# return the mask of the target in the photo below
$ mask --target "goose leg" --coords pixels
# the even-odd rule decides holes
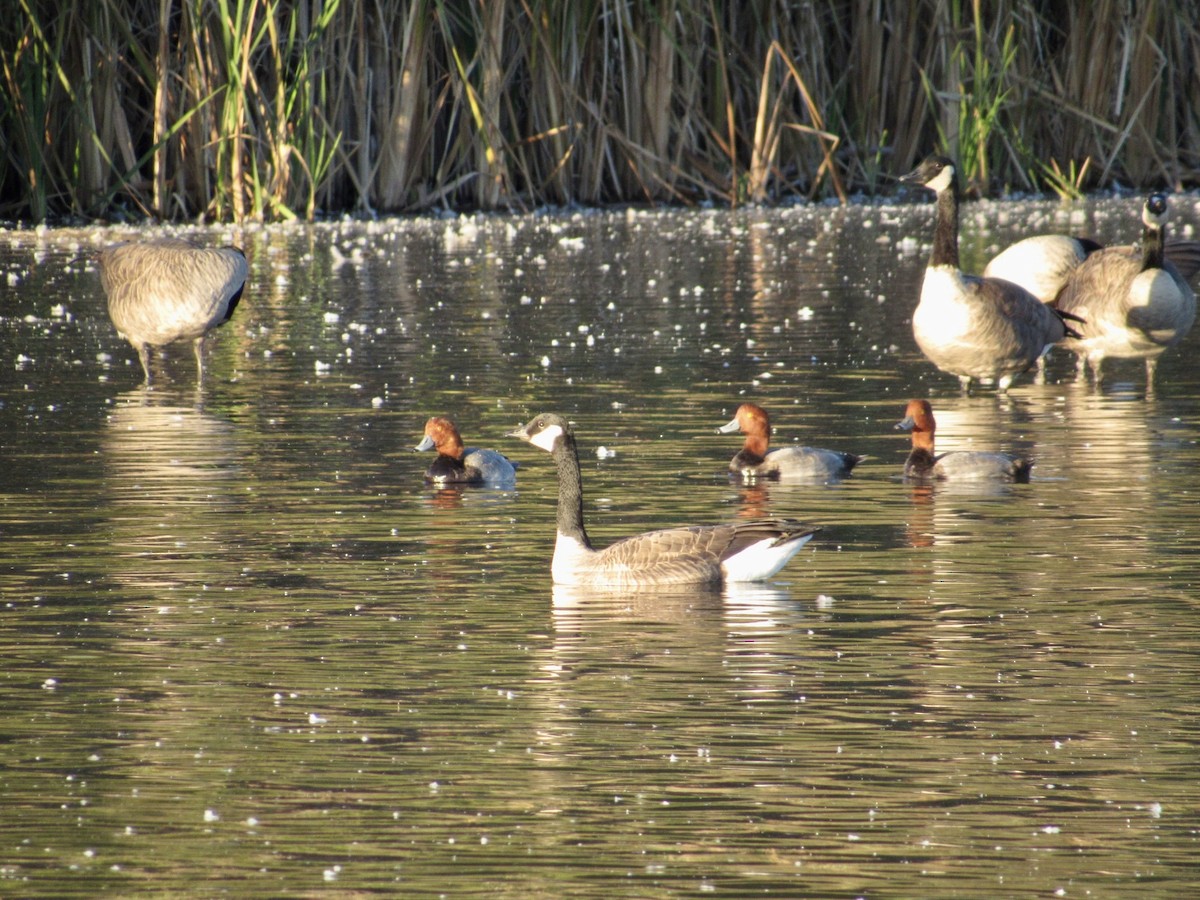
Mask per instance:
[[[203,335],[194,339],[193,344],[194,353],[197,365],[198,383],[202,385],[205,375],[205,367],[203,350],[204,340]]]
[[[145,343],[141,343],[135,345],[143,371],[146,386],[150,386],[152,381],[150,361],[150,347]]]

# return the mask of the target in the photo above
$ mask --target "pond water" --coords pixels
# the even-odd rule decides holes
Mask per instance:
[[[190,349],[171,348],[147,392],[135,354],[111,328],[90,253],[130,230],[18,231],[0,234],[0,447],[0,699],[0,896],[349,896],[578,898],[771,895],[788,897],[1173,896],[1200,888],[1200,381],[1195,334],[1163,358],[1151,397],[1139,363],[1111,364],[1099,390],[1077,381],[1071,354],[1056,350],[1045,381],[967,395],[920,357],[909,327],[932,231],[932,207],[925,203],[735,211],[628,211],[408,220],[194,232],[201,240],[245,246],[252,274],[236,318],[210,341],[209,379],[198,391]],[[665,525],[783,514],[821,525],[823,531],[770,584],[722,592],[578,594],[550,584],[556,484],[549,457],[503,435],[547,409],[574,419],[584,464],[586,514],[595,541]],[[772,411],[777,437],[870,456],[840,484],[731,484],[723,472],[740,439],[714,433],[746,399]],[[939,447],[1015,449],[1036,459],[1032,483],[969,489],[901,483],[907,437],[892,428],[910,396],[930,397],[939,418]],[[1065,209],[1048,202],[974,203],[964,210],[962,248],[969,269],[1021,234],[1052,229],[1131,241],[1141,201],[1103,198]],[[430,414],[455,416],[468,443],[497,448],[521,463],[516,491],[429,489],[421,479],[431,456],[411,453]],[[1176,197],[1174,222],[1200,222],[1200,199]]]

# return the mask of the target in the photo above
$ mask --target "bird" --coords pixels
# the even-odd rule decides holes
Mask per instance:
[[[908,402],[904,418],[896,424],[895,429],[911,433],[911,451],[905,463],[904,474],[906,478],[917,480],[983,480],[990,479],[1019,482],[1028,482],[1032,466],[1032,461],[1002,453],[981,451],[953,451],[935,455],[935,435],[936,425],[931,405],[927,400],[913,399]]]
[[[465,448],[456,423],[447,416],[434,416],[427,420],[421,441],[414,447],[414,451],[426,451],[436,449],[438,455],[425,473],[425,481],[438,485],[461,484],[486,484],[498,486],[510,486],[515,482],[517,465],[498,451],[487,449]]]
[[[924,276],[919,303],[914,313],[912,323],[915,340],[925,356],[941,370],[957,376],[966,391],[974,378],[984,384],[995,383],[1000,391],[1006,391],[1015,377],[1028,369],[1055,344],[1076,333],[1066,320],[1075,317],[1043,304],[1026,289],[1007,281],[964,274],[960,268],[957,242],[958,220],[958,180],[954,163],[947,158],[935,155],[926,158],[914,171],[900,178],[902,182],[921,185],[937,194],[937,214],[932,253]]]
[[[730,473],[745,479],[793,477],[828,480],[846,477],[864,457],[855,454],[825,449],[794,445],[768,450],[771,431],[769,413],[754,403],[744,403],[739,406],[733,419],[717,429],[717,433],[732,433],[740,430],[746,437],[742,448],[731,460],[729,466]]]
[[[1021,239],[1010,245],[990,260],[982,272],[983,278],[1001,279],[1021,286],[1044,304],[1052,304],[1074,270],[1091,254],[1103,248],[1100,243],[1092,239],[1059,234],[1042,234]]]
[[[1095,252],[1104,249],[1104,245],[1090,238],[1058,234],[1043,234],[1022,239],[1010,245],[990,260],[983,271],[983,277],[998,278],[1020,285],[1044,303],[1055,304],[1061,291],[1074,271]],[[1200,272],[1200,240],[1172,239],[1165,242],[1164,257],[1173,263],[1186,280],[1190,280]]]
[[[116,243],[100,250],[97,260],[101,284],[106,295],[109,315],[119,335],[126,339],[138,353],[147,386],[151,385],[150,349],[189,339],[193,345],[199,380],[202,384],[205,373],[203,346],[207,334],[230,319],[241,298],[249,270],[243,250],[235,247],[207,248],[175,237]]]
[[[1094,382],[1100,383],[1102,363],[1106,357],[1144,359],[1148,390],[1152,391],[1158,358],[1168,348],[1179,342],[1191,330],[1196,314],[1195,294],[1182,273],[1164,254],[1165,233],[1169,210],[1166,195],[1154,192],[1145,199],[1142,211],[1143,231],[1140,245],[1108,247],[1093,254],[1075,270],[1057,299],[1058,308],[1087,320],[1076,337],[1065,345],[1076,353],[1081,374],[1089,366]]]
[[[683,585],[756,582],[771,579],[820,529],[792,519],[770,518],[726,524],[685,526],[645,532],[621,539],[601,549],[594,548],[584,526],[582,480],[575,437],[571,424],[560,414],[542,413],[509,434],[551,454],[558,476],[557,537],[550,571],[555,584],[600,588],[634,588]]]

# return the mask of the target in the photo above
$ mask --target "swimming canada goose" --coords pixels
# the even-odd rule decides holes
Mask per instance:
[[[1155,192],[1144,201],[1142,216],[1144,228],[1140,245],[1110,247],[1089,256],[1068,281],[1058,299],[1059,308],[1087,320],[1079,329],[1081,334],[1066,344],[1078,355],[1079,369],[1090,366],[1094,382],[1099,382],[1105,357],[1145,359],[1147,390],[1152,390],[1158,357],[1187,334],[1194,322],[1196,311],[1195,294],[1175,265],[1164,257],[1165,228],[1168,215],[1167,197]]]
[[[962,480],[996,479],[1020,482],[1028,482],[1032,465],[1030,461],[995,452],[977,451],[954,451],[935,455],[934,445],[936,425],[931,406],[927,400],[912,399],[907,403],[905,418],[896,424],[895,429],[910,432],[912,449],[905,463],[904,476],[911,479]]]
[[[829,480],[846,476],[864,458],[860,455],[831,450],[793,445],[769,450],[771,427],[768,413],[757,404],[744,403],[739,406],[733,419],[717,429],[718,433],[732,433],[739,430],[746,435],[743,447],[731,460],[729,466],[730,473],[746,479],[791,477]]]
[[[559,486],[556,541],[551,568],[554,583],[593,587],[647,587],[669,585],[765,581],[777,573],[819,529],[795,521],[777,518],[707,526],[678,527],[642,533],[616,541],[603,549],[594,549],[584,527],[582,481],[574,434],[568,421],[558,414],[541,414],[510,434],[551,454],[556,466]]]
[[[449,417],[435,416],[426,421],[423,438],[413,450],[418,451],[437,450],[438,456],[425,472],[425,481],[436,484],[485,484],[501,486],[514,484],[516,475],[516,465],[496,450],[465,448],[457,426]]]
[[[1007,390],[1015,376],[1027,370],[1056,343],[1075,333],[1063,320],[1069,317],[1043,304],[1027,290],[1011,282],[964,274],[959,267],[957,239],[958,223],[958,181],[953,162],[941,156],[930,156],[914,171],[900,179],[906,183],[919,184],[935,192],[937,199],[937,216],[932,253],[924,277],[920,299],[912,320],[914,336],[924,355],[940,369],[957,376],[965,391],[973,378],[985,384],[995,382],[1000,390]]]
[[[239,248],[202,248],[182,239],[166,238],[116,244],[99,251],[98,262],[101,283],[106,294],[110,318],[117,330],[137,351],[148,386],[151,382],[150,349],[185,340],[192,340],[200,382],[205,374],[203,343],[208,333],[230,319],[242,295],[248,271],[247,260]]]

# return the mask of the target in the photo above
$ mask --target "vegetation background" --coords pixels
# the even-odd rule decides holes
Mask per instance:
[[[954,155],[974,192],[1050,191],[1069,196],[1100,188],[1189,188],[1200,183],[1200,0],[804,0],[88,0],[7,0],[0,32],[0,218],[38,223],[91,219],[265,221],[334,214],[644,202],[743,204],[877,192],[932,149]]]

